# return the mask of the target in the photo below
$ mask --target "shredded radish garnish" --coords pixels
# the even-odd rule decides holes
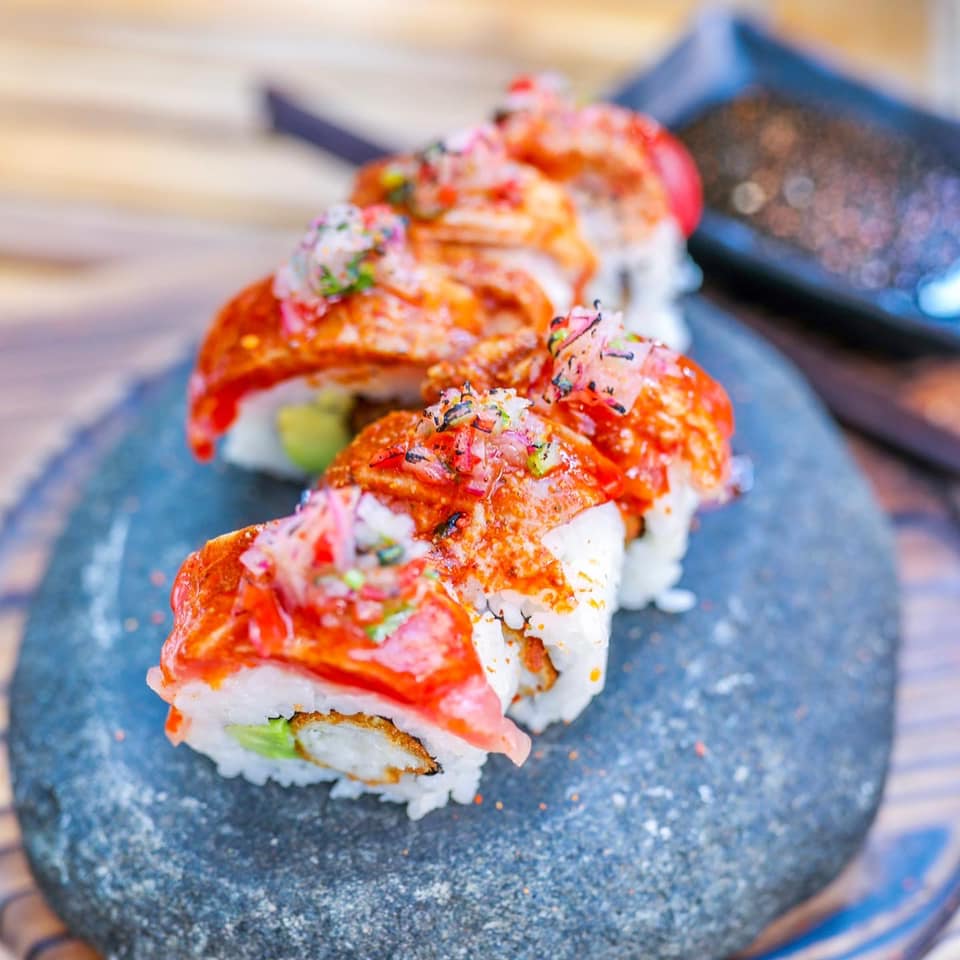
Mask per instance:
[[[405,290],[412,289],[417,284],[418,272],[407,243],[404,219],[385,205],[359,208],[351,204],[341,204],[330,207],[325,214],[313,222],[288,262],[278,269],[274,278],[273,293],[280,301],[285,330],[289,335],[301,332],[311,321],[322,317],[331,303],[379,285]]]
[[[438,402],[426,408],[411,442],[386,449],[370,463],[374,467],[402,470],[425,482],[435,484],[461,484],[466,492],[479,497],[486,496],[506,469],[524,469],[538,477],[545,475],[563,463],[557,444],[549,439],[545,422],[529,411],[532,402],[517,395],[515,390],[498,388],[478,394],[467,384],[461,389],[444,389]]]

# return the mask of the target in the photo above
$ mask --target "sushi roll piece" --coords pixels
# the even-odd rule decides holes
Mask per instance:
[[[529,753],[530,739],[503,715],[503,704],[491,684],[474,642],[471,618],[444,588],[424,558],[425,545],[413,539],[413,522],[357,488],[321,488],[308,495],[296,515],[220,536],[187,558],[173,586],[174,629],[162,648],[160,664],[148,673],[148,685],[170,705],[166,730],[173,744],[185,743],[214,760],[222,776],[240,775],[259,785],[269,778],[287,786],[333,781],[332,797],[354,797],[366,792],[405,804],[414,820],[449,801],[471,802],[488,753],[504,753],[519,766]]]
[[[509,267],[522,268],[536,280],[551,302],[554,313],[564,312],[581,299],[585,286],[596,270],[595,254],[581,233],[572,200],[564,187],[544,176],[541,172],[510,157],[496,128],[483,124],[457,133],[412,154],[386,158],[363,167],[357,175],[352,200],[358,204],[387,203],[409,218],[411,238],[421,256],[459,265],[479,255]]]
[[[332,207],[312,224],[290,260],[274,274],[246,288],[221,309],[204,338],[189,386],[188,439],[199,459],[211,459],[219,437],[225,437],[222,453],[226,461],[296,479],[321,472],[336,451],[348,442],[357,426],[389,408],[418,404],[420,381],[429,365],[467,350],[478,338],[528,325],[542,329],[550,320],[551,306],[537,285],[525,274],[478,257],[454,271],[439,264],[418,262],[408,242],[404,219],[385,206],[362,208],[345,204]]]
[[[732,405],[724,389],[693,361],[662,344],[626,331],[619,312],[603,312],[598,304],[591,308],[578,307],[553,321],[546,338],[528,330],[482,342],[455,361],[432,368],[423,389],[427,400],[440,395],[447,384],[467,379],[479,389],[510,388],[531,399],[535,410],[580,432],[623,472],[623,486],[619,499],[629,537],[619,597],[620,606],[637,609],[652,601],[667,610],[680,610],[693,600],[685,591],[676,591],[694,514],[703,504],[723,501],[730,493],[732,461],[730,443],[734,428]]]
[[[359,486],[391,508],[411,516],[417,537],[429,544],[428,557],[444,584],[472,611],[476,622],[498,627],[503,644],[487,665],[494,683],[514,696],[509,713],[537,733],[556,720],[572,721],[604,687],[609,637],[623,559],[624,527],[616,502],[622,483],[620,472],[588,441],[569,428],[531,412],[530,402],[509,389],[478,392],[466,386],[447,390],[421,414],[395,411],[366,428],[336,457],[324,480],[335,486]]]
[[[534,166],[566,186],[574,199],[584,234],[598,255],[599,267],[580,303],[600,299],[609,309],[622,309],[628,329],[684,351],[690,337],[676,298],[699,283],[700,274],[687,255],[685,241],[697,225],[702,211],[702,187],[695,163],[682,144],[651,118],[612,104],[598,103],[576,106],[570,98],[563,80],[555,75],[520,76],[510,88],[496,121],[509,153],[519,161]]]

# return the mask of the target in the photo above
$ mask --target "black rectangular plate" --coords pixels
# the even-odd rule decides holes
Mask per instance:
[[[730,100],[746,88],[764,89],[810,103],[822,102],[830,110],[891,131],[960,161],[960,124],[915,107],[849,77],[816,58],[778,40],[750,20],[712,12],[697,21],[691,31],[654,67],[624,83],[610,98],[628,107],[647,113],[677,131],[712,107]],[[914,300],[899,290],[864,291],[820,266],[812,257],[727,215],[706,208],[701,224],[691,239],[691,251],[709,273],[799,303],[808,308],[807,319],[820,325],[856,336],[858,340],[881,348],[916,353],[941,350],[960,351],[960,305],[956,317],[936,319],[924,313]]]

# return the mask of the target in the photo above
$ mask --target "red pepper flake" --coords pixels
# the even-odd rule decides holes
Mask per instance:
[[[530,891],[528,887],[524,887],[523,889],[523,893],[526,895],[530,895]]]
[[[481,793],[477,793],[474,798],[474,803],[477,805],[481,805],[483,802],[483,797]]]
[[[502,802],[502,801],[497,800],[495,804],[495,808],[498,810],[503,810],[504,806]]]
[[[116,742],[123,742],[126,737],[126,732],[122,729],[119,728],[114,731],[113,735]]]
[[[533,753],[533,757],[538,760],[544,759],[545,754],[542,749],[538,749]]]
[[[151,622],[157,625],[162,624],[165,620],[165,615],[163,611],[157,610],[152,612],[151,617]]]
[[[570,802],[575,803],[579,802],[580,798],[578,792],[577,794],[576,792],[572,794],[570,798]]]
[[[544,802],[539,802],[538,807],[541,811],[545,811],[547,808],[547,804]]]
[[[153,570],[150,574],[149,579],[154,586],[161,587],[165,585],[167,579],[165,573],[160,570]]]
[[[579,759],[579,755],[578,751],[574,749],[568,753],[568,759],[571,761],[575,761]]]
[[[701,758],[705,757],[708,753],[708,749],[703,742],[698,740],[695,745],[695,752],[697,756]]]
[[[446,207],[452,207],[457,203],[458,197],[458,189],[451,184],[442,184],[437,191],[437,198],[441,206]]]

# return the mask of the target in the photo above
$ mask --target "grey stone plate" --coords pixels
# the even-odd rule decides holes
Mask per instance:
[[[524,769],[494,756],[483,777],[481,805],[451,806],[410,823],[402,808],[374,800],[330,801],[326,787],[291,790],[220,779],[209,761],[163,738],[164,706],[143,684],[170,624],[165,600],[170,578],[186,553],[214,534],[291,510],[297,491],[235,471],[194,465],[184,448],[182,370],[103,464],[65,530],[32,611],[12,692],[11,752],[17,808],[36,877],[65,922],[112,958],[293,958],[719,958],[746,944],[764,924],[829,881],[857,848],[879,801],[890,745],[896,638],[896,585],[886,527],[836,433],[794,374],[765,347],[703,301],[693,301],[690,310],[701,360],[733,393],[739,420],[736,447],[756,462],[756,488],[736,503],[704,517],[692,546],[685,583],[699,594],[698,608],[679,618],[651,612],[617,615],[608,688],[575,723],[540,736]]]

